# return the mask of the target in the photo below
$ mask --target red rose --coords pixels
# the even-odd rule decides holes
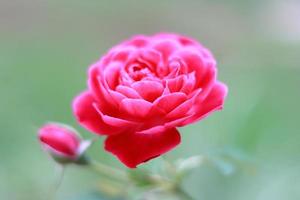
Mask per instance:
[[[216,80],[217,73],[216,62],[211,52],[193,39],[174,34],[159,34],[152,36],[137,36],[114,47],[98,61],[90,67],[88,81],[88,90],[79,95],[73,102],[73,110],[80,124],[94,133],[107,136],[105,143],[105,149],[115,155],[126,165],[132,168],[141,163],[167,152],[180,143],[180,135],[176,128],[195,122],[203,118],[213,111],[221,109],[227,92],[227,86]]]
[[[52,124],[47,124],[38,130],[38,135],[40,142],[45,150],[49,152],[53,157],[55,159],[61,162],[72,162],[78,159],[80,155],[80,148],[81,140],[75,131],[70,128],[66,126],[54,123],[50,123]]]

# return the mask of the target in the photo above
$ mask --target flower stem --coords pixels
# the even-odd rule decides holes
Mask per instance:
[[[128,177],[127,174],[123,171],[113,167],[105,165],[105,164],[98,162],[94,160],[91,160],[89,165],[87,166],[93,170],[101,174],[102,175],[113,178],[117,180],[124,181],[128,181]]]
[[[48,197],[49,200],[54,199],[55,199],[55,198],[60,187],[62,183],[65,172],[65,166],[61,165],[58,165],[57,168],[57,174],[58,178],[56,183],[54,184],[52,189],[50,191]]]
[[[179,187],[178,186],[175,190],[175,191],[182,200],[194,200],[190,195],[181,188]]]

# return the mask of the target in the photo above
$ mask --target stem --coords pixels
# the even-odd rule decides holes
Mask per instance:
[[[175,191],[179,196],[182,200],[194,200],[190,195],[181,188],[179,187],[178,186],[175,190]]]
[[[128,177],[126,173],[123,171],[116,168],[111,167],[99,162],[95,161],[96,160],[91,160],[90,164],[88,166],[93,170],[105,176],[107,176],[113,178],[117,180],[124,181],[128,181]]]
[[[57,166],[57,171],[58,177],[57,181],[54,185],[53,187],[49,192],[48,198],[49,200],[51,199],[55,199],[55,197],[57,193],[60,186],[61,186],[64,175],[65,170],[65,166],[59,166],[61,165]]]

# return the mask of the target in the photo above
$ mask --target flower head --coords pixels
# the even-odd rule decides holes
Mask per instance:
[[[118,157],[127,167],[135,167],[139,164],[162,154],[170,150],[180,143],[180,135],[176,128],[198,121],[214,111],[222,108],[227,91],[227,87],[216,79],[217,75],[216,62],[211,52],[193,39],[175,34],[158,34],[153,36],[136,36],[114,47],[98,61],[90,67],[88,75],[88,89],[77,97],[73,103],[73,110],[80,124],[94,133],[107,136],[105,143],[105,149]]]
[[[68,126],[55,123],[49,123],[40,128],[38,132],[38,137],[41,144],[44,149],[56,160],[62,163],[74,162],[75,161],[79,158],[81,154],[80,149],[81,144],[81,140],[76,131],[69,127]]]

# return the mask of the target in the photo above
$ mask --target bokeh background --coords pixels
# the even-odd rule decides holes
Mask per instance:
[[[0,177],[0,200],[43,200],[57,179],[54,164],[42,151],[36,139],[36,129],[46,121],[57,121],[70,124],[79,129],[87,139],[92,136],[79,126],[74,119],[70,106],[73,97],[86,87],[86,73],[88,65],[96,60],[112,46],[135,34],[151,34],[162,31],[175,32],[190,36],[200,41],[213,51],[218,61],[219,78],[229,86],[229,95],[223,111],[215,113],[199,123],[181,129],[183,141],[179,147],[166,156],[170,159],[202,154],[212,156],[216,162],[196,169],[185,181],[183,186],[187,192],[197,200],[280,200],[284,199],[293,200],[300,199],[300,71],[300,2],[296,0],[253,0],[249,1],[229,0],[176,0],[128,1],[72,0],[0,0]],[[83,169],[72,167],[67,170],[56,199],[89,200],[105,199],[97,190],[97,183],[102,180],[93,173]],[[103,151],[101,142],[92,147],[89,153],[100,161],[119,167],[124,168],[114,157]],[[157,161],[153,161],[144,165],[150,169]]]

